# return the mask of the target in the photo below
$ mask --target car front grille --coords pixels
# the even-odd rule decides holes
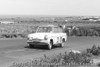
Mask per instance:
[[[32,39],[32,41],[41,41],[41,39]]]

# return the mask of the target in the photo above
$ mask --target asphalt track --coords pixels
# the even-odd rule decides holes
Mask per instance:
[[[64,48],[56,47],[55,47],[51,50],[46,49],[46,47],[44,46],[37,46],[34,48],[30,48],[26,42],[26,39],[1,39],[0,42],[0,67],[3,67],[4,64],[4,66],[11,62],[13,62],[21,58],[24,58],[25,57],[26,60],[26,57],[24,56],[28,56],[27,59],[29,57],[34,55],[35,56],[33,57],[38,56],[44,53],[45,53],[49,54],[55,52],[56,53],[60,51],[62,51],[68,49],[69,50],[70,49],[81,50],[92,47],[94,44],[98,46],[100,46],[100,37],[68,37],[68,39],[66,43],[65,44]]]

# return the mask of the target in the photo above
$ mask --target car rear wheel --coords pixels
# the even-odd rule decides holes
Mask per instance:
[[[48,49],[51,50],[53,45],[53,42],[52,39],[48,45]]]

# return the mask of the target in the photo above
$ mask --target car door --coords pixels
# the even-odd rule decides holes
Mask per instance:
[[[58,31],[59,43],[63,42],[62,41],[62,33],[63,35],[62,31],[63,31],[61,27],[60,29],[58,26]]]
[[[55,42],[56,44],[61,43],[61,29],[58,28],[60,27],[54,27],[54,35],[56,39]]]

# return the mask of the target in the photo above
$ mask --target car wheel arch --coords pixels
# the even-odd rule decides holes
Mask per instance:
[[[62,38],[62,42],[65,42],[67,40],[64,38]]]
[[[52,41],[52,46],[54,42],[53,41],[53,39],[50,39],[49,43],[51,43]]]

